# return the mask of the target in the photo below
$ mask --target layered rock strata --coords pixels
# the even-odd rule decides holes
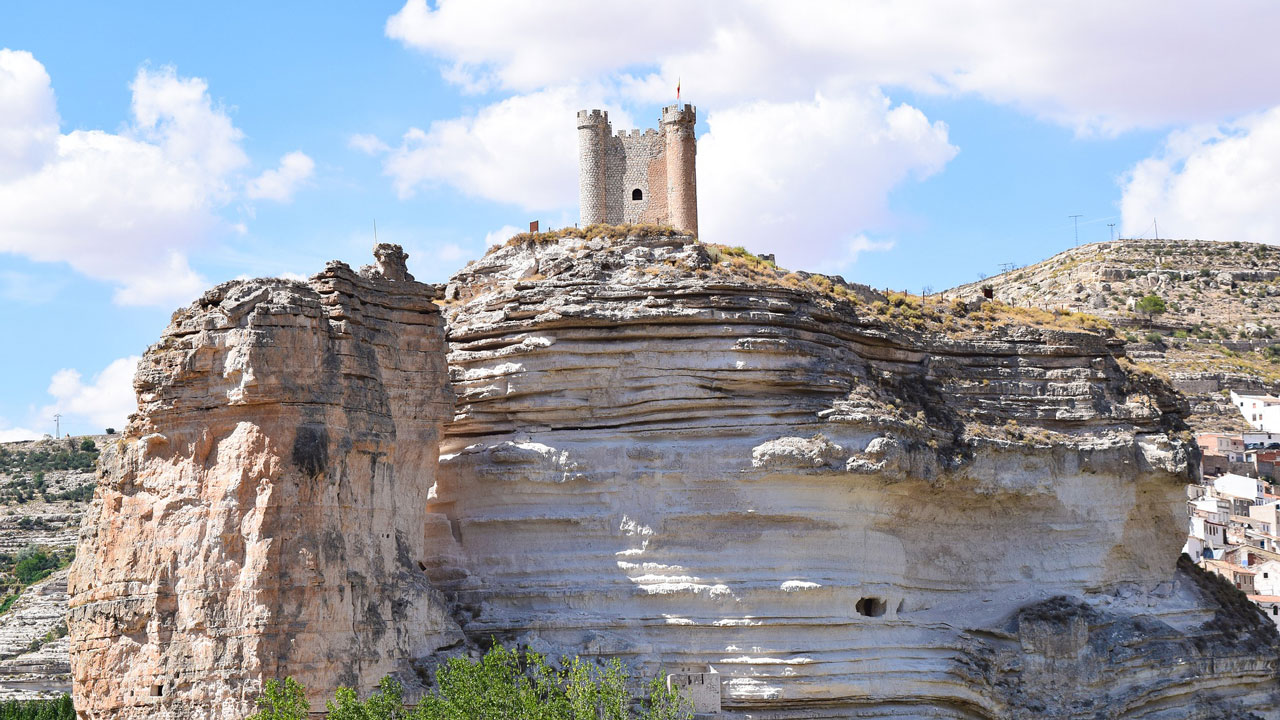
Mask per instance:
[[[1180,419],[1186,404],[1157,379],[1125,372],[1116,359],[1124,345],[1110,336],[1006,324],[970,336],[908,330],[883,320],[887,297],[845,284],[837,295],[762,283],[689,237],[517,242],[465,267],[447,286],[451,372],[459,410],[445,432],[437,489],[428,507],[444,517],[425,528],[438,554],[428,568],[469,637],[517,641],[545,651],[620,657],[652,675],[664,667],[712,667],[720,673],[725,715],[758,718],[942,717],[959,718],[1227,717],[1244,710],[1276,718],[1278,638],[1258,612],[1232,607],[1192,569],[1174,566],[1185,531],[1183,486],[1195,460]]]
[[[251,280],[221,284],[175,315],[160,342],[147,351],[134,380],[140,407],[117,446],[104,456],[98,489],[87,515],[71,575],[69,624],[76,706],[84,718],[244,718],[266,678],[292,676],[313,690],[315,710],[335,686],[369,687],[390,673],[412,687],[419,682],[414,662],[461,637],[423,571],[427,495],[434,483],[440,423],[452,414],[453,401],[444,364],[442,323],[429,286],[412,281],[398,246],[379,246],[377,267],[357,273],[337,262],[307,281]]]

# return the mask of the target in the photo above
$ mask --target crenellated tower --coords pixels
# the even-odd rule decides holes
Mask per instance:
[[[595,110],[581,110],[578,114],[580,205],[581,222],[584,226],[606,221],[606,193],[607,146],[613,137],[607,111]]]
[[[695,107],[677,104],[663,108],[658,130],[629,130],[614,134],[606,111],[584,110],[578,112],[581,223],[585,226],[595,223],[651,223],[670,226],[697,235]]]
[[[669,225],[696,235],[698,231],[696,185],[696,142],[694,130],[696,121],[696,109],[690,104],[681,105],[677,104],[663,108],[661,122],[666,149],[666,186]]]

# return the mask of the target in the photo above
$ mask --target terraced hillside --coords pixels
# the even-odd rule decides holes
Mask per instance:
[[[1193,426],[1202,430],[1244,429],[1227,396],[1229,392],[1280,392],[1280,248],[1253,243],[1188,240],[1119,240],[1076,247],[1038,263],[947,291],[948,296],[972,297],[981,293],[982,286],[989,285],[996,300],[1016,306],[1092,313],[1108,321],[1129,342],[1128,355],[1142,367],[1167,378],[1191,400]]]
[[[67,566],[73,557],[81,518],[94,489],[97,458],[103,445],[115,439],[106,436],[0,444],[0,699],[46,697],[69,692],[71,686],[65,616],[67,604]]]

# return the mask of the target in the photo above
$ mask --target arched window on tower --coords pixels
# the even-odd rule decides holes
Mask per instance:
[[[636,188],[632,191],[631,198],[634,201],[638,201],[643,199],[643,194],[641,189]]]

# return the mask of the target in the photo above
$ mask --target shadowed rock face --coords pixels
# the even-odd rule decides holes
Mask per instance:
[[[1212,624],[1221,603],[1175,564],[1185,530],[1183,489],[1193,460],[1178,417],[1186,408],[1163,384],[1121,370],[1118,342],[1096,335],[1013,326],[970,337],[917,333],[888,326],[867,305],[877,294],[855,287],[856,304],[783,287],[762,287],[688,238],[570,239],[502,248],[463,269],[449,284],[450,365],[459,411],[445,432],[438,486],[430,507],[451,521],[431,528],[434,547],[449,548],[432,567],[433,580],[457,601],[457,616],[468,636],[526,642],[543,651],[618,655],[654,674],[663,666],[711,664],[721,673],[725,711],[731,716],[783,718],[916,717],[1226,717],[1243,706],[1270,717],[1277,689],[1275,633],[1256,613],[1232,631]]]
[[[114,453],[104,461],[101,482],[85,522],[70,584],[70,628],[76,705],[90,718],[244,718],[264,679],[292,675],[320,696],[340,684],[368,688],[389,672],[416,687],[413,662],[462,637],[423,572],[425,508],[436,470],[439,424],[451,414],[453,401],[444,366],[442,325],[429,288],[404,273],[404,256],[397,246],[379,254],[379,268],[358,275],[337,262],[305,283],[277,280],[236,281],[219,286],[174,316],[161,341],[146,353],[135,380],[141,406]]]

